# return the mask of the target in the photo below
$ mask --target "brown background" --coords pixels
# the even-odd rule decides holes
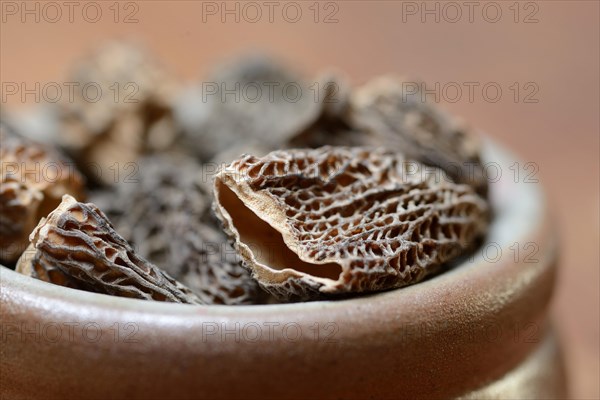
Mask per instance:
[[[335,66],[344,71],[353,83],[358,83],[378,74],[392,72],[419,77],[431,84],[478,82],[479,86],[471,103],[465,91],[458,101],[442,105],[517,152],[524,162],[534,162],[538,167],[537,174],[547,193],[562,238],[561,271],[553,310],[566,350],[567,362],[573,398],[599,399],[599,218],[599,74],[599,3],[593,0],[521,2],[516,23],[513,2],[496,2],[503,14],[496,24],[485,20],[494,18],[494,8],[482,14],[487,2],[476,2],[473,22],[469,22],[468,9],[462,7],[462,17],[453,23],[455,9],[443,8],[446,2],[439,2],[440,21],[430,14],[424,24],[419,17],[401,13],[408,4],[397,1],[359,1],[337,2],[336,23],[322,23],[323,17],[336,9],[323,3],[319,5],[321,22],[315,23],[312,2],[299,2],[303,15],[297,23],[286,22],[282,10],[285,3],[279,1],[271,24],[265,7],[261,19],[256,24],[243,19],[243,3],[239,3],[240,21],[230,14],[223,23],[220,15],[203,17],[203,3],[198,1],[137,1],[136,23],[124,23],[125,15],[136,10],[122,2],[118,22],[114,22],[113,2],[97,1],[103,15],[97,23],[86,22],[78,4],[70,23],[66,7],[59,21],[53,23],[54,12],[38,2],[40,22],[31,14],[22,22],[21,2],[16,2],[20,12],[14,16],[6,13],[7,2],[3,1],[0,73],[2,82],[25,82],[30,88],[37,82],[64,82],[69,65],[96,42],[116,36],[140,37],[182,79],[199,80],[214,62],[238,53],[259,49],[281,56],[299,70],[312,74],[326,67]],[[481,86],[494,81],[503,89],[502,98],[493,104],[482,96]],[[31,95],[24,103],[18,96],[10,96],[3,105],[15,109],[33,103]],[[530,89],[523,86],[531,81],[540,89],[533,97],[538,103],[523,102]],[[519,81],[521,91],[516,103],[509,85]],[[524,23],[528,14],[538,22]],[[433,10],[437,3],[430,0],[426,5]],[[35,10],[36,2],[29,0],[28,7]],[[229,8],[236,8],[236,2],[227,2]],[[88,17],[94,17],[93,10],[88,8]],[[246,8],[251,19],[255,12]]]

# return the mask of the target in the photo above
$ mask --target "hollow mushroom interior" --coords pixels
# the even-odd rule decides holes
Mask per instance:
[[[334,263],[321,264],[305,262],[285,244],[282,234],[248,208],[228,186],[219,181],[219,203],[228,212],[239,235],[239,240],[250,248],[258,263],[278,271],[288,268],[314,277],[338,280],[342,271],[341,265]]]

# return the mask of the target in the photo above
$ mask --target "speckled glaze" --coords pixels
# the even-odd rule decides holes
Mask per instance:
[[[348,300],[261,306],[193,306],[124,299],[63,288],[22,276],[1,266],[0,271],[2,343],[0,350],[0,397],[4,399],[35,398],[310,398],[470,398],[474,399],[519,398],[565,398],[565,384],[560,353],[546,314],[556,275],[556,237],[545,208],[544,200],[536,184],[515,181],[510,166],[514,159],[496,146],[486,145],[485,158],[503,175],[491,185],[491,200],[497,214],[486,242],[473,257],[437,277],[407,288]]]

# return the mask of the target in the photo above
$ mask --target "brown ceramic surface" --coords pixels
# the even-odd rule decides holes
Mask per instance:
[[[561,396],[564,388],[560,367],[549,333],[546,312],[555,277],[555,235],[546,215],[544,201],[536,185],[512,182],[509,177],[492,184],[491,197],[497,213],[487,241],[472,259],[451,270],[422,283],[399,290],[344,301],[255,306],[191,306],[125,299],[67,289],[33,280],[2,267],[0,283],[2,330],[1,365],[3,398],[47,397],[118,398],[180,397],[366,398],[433,398],[467,396],[483,389],[487,399],[507,385],[517,392]],[[509,248],[514,242],[538,244],[537,262],[527,263],[523,256],[515,259]],[[512,163],[511,156],[489,145],[485,157],[506,167]],[[502,256],[498,259],[493,250],[501,248]],[[550,379],[556,384],[552,388],[543,383]]]

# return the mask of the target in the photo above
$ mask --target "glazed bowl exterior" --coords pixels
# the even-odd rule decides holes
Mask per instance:
[[[538,185],[515,180],[510,168],[516,160],[497,145],[487,143],[484,159],[500,175],[492,179],[490,197],[496,215],[486,240],[474,255],[459,265],[424,282],[406,288],[347,300],[256,306],[194,306],[118,298],[60,287],[26,277],[1,266],[0,271],[1,330],[0,364],[0,395],[1,399],[41,398],[120,398],[133,399],[164,398],[460,398],[564,398],[565,384],[559,348],[548,319],[547,309],[556,276],[556,237]]]

